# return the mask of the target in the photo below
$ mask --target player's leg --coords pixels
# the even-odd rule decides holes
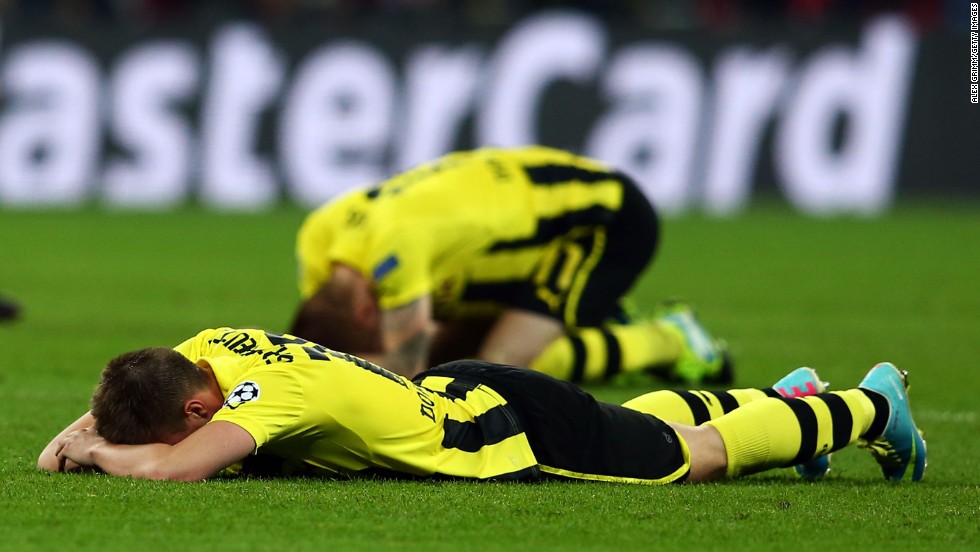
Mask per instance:
[[[880,364],[873,369],[857,389],[824,393],[798,398],[768,398],[754,401],[702,426],[717,429],[724,445],[727,459],[725,474],[730,477],[754,473],[778,467],[791,466],[840,449],[860,440],[871,449],[887,478],[898,480],[903,478],[909,466],[913,467],[912,480],[921,479],[925,468],[925,446],[912,420],[908,405],[904,375],[889,364]],[[718,451],[710,446],[713,441],[706,440],[705,457],[710,459]],[[692,464],[702,451],[691,447]]]
[[[750,388],[719,391],[695,390],[660,390],[647,393],[625,402],[623,406],[653,415],[664,420],[689,425],[697,426],[728,413],[753,401],[770,397],[802,397],[826,391],[826,385],[812,368],[802,367],[792,371],[769,388]]]
[[[565,330],[562,324],[552,317],[530,311],[518,309],[508,309],[501,314],[488,333],[479,351],[478,358],[495,363],[517,366],[529,366],[538,354],[551,343],[564,336]]]
[[[691,483],[714,481],[725,478],[727,473],[728,454],[723,440],[719,431],[710,426],[692,426],[671,422],[666,422],[684,442],[689,452],[689,473],[685,481]]]
[[[530,311],[513,309],[504,313],[490,330],[478,354],[478,358],[504,364],[526,366],[560,379],[577,383],[607,380],[621,372],[656,370],[675,377],[681,377],[676,370],[680,365],[679,359],[690,354],[682,336],[671,326],[661,321],[652,321],[584,328],[569,331],[556,319]],[[717,356],[717,367],[710,376],[706,362],[702,363],[696,372],[685,372],[693,384],[701,380],[730,382],[730,372],[720,379],[710,377],[723,374],[723,357]],[[442,356],[446,360],[465,357],[469,355]],[[691,363],[683,364],[690,369]]]
[[[659,484],[683,481],[688,476],[690,455],[686,446],[675,430],[662,420],[618,405],[600,402],[578,386],[531,370],[471,360],[463,360],[435,367],[415,378],[424,387],[430,378],[437,378],[446,389],[445,377],[456,383],[470,381],[468,386],[452,385],[458,389],[472,388],[476,384],[492,390],[504,398],[508,407],[514,410],[538,464],[537,468],[542,476],[583,480]]]
[[[699,426],[709,421],[720,417],[750,402],[769,397],[801,397],[826,392],[826,385],[812,368],[802,367],[794,370],[775,383],[772,387],[759,389],[737,389],[722,391],[685,391],[661,390],[648,393],[627,401],[623,406],[653,415],[666,421],[693,426]],[[828,455],[817,457],[795,466],[796,473],[804,478],[811,479],[825,476],[830,471],[830,459]]]
[[[486,337],[497,321],[497,316],[491,317],[471,318],[447,321],[438,321],[430,343],[429,364],[433,366],[460,359],[478,358],[479,351]]]
[[[629,372],[645,370],[655,367],[669,367],[675,364],[683,349],[683,342],[672,332],[655,321],[634,324],[581,328],[564,333],[561,337],[547,344],[531,362],[530,367],[558,378],[578,383],[600,381],[610,378],[621,372]]]
[[[561,303],[554,314],[568,327],[568,333],[545,347],[530,365],[534,369],[564,380],[579,382],[601,381],[622,372],[652,370],[693,384],[706,380],[727,383],[731,381],[730,367],[718,342],[707,333],[687,306],[679,304],[670,305],[651,320],[631,320],[616,315],[622,312],[621,301],[653,259],[659,240],[659,222],[656,212],[629,177],[619,176],[623,189],[623,206],[608,224],[595,228],[593,234],[580,236],[571,244],[588,253],[574,257],[586,259],[575,266],[562,265],[555,273],[572,274],[571,285],[561,291]],[[545,281],[562,280],[547,277]]]

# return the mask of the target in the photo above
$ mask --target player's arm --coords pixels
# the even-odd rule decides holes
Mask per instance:
[[[59,460],[71,461],[80,465],[96,467],[109,474],[144,479],[188,481],[199,481],[211,476],[252,453],[256,445],[251,435],[238,425],[224,421],[216,421],[205,425],[174,445],[159,443],[140,445],[120,445],[110,443],[98,435],[93,428],[84,428],[69,433],[58,442],[56,454]]]
[[[382,343],[384,348],[382,366],[403,376],[411,377],[428,367],[428,355],[434,327],[431,295],[426,295],[406,305],[381,312]]]
[[[37,467],[42,470],[51,471],[73,471],[82,468],[78,464],[71,462],[61,463],[56,454],[60,441],[65,438],[68,434],[81,429],[93,427],[95,420],[89,411],[84,414],[56,435],[42,451],[37,461]]]

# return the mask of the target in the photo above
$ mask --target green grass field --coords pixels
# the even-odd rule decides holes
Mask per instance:
[[[175,344],[203,328],[224,325],[285,329],[295,303],[293,235],[304,214],[287,208],[259,215],[221,214],[191,208],[171,213],[39,212],[0,210],[0,295],[18,299],[26,309],[21,321],[0,326],[0,550],[129,550],[141,548],[239,550],[787,550],[819,547],[829,550],[980,550],[980,409],[975,401],[980,385],[980,205],[902,205],[883,219],[812,219],[774,207],[758,208],[738,219],[720,220],[689,216],[668,220],[657,262],[633,295],[642,307],[672,296],[694,301],[706,325],[729,342],[737,362],[737,386],[766,386],[797,365],[813,365],[836,389],[854,386],[875,362],[888,359],[911,372],[913,409],[929,443],[929,470],[920,484],[888,484],[866,452],[851,448],[835,455],[832,475],[817,484],[798,481],[786,470],[721,484],[659,487],[579,483],[515,484],[365,481],[214,481],[198,484],[137,481],[90,475],[46,475],[34,470],[37,454],[54,434],[84,411],[103,362],[126,349]],[[591,388],[601,398],[617,402],[651,389],[654,381]]]

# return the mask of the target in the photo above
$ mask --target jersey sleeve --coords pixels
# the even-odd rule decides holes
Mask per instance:
[[[403,229],[396,231],[392,230],[378,234],[377,245],[370,256],[370,279],[374,282],[379,306],[382,310],[389,310],[404,306],[432,292],[433,288],[431,249],[429,241],[424,233]]]
[[[227,421],[240,426],[252,436],[256,444],[256,449],[289,435],[297,430],[297,425],[303,414],[306,407],[303,391],[295,376],[286,370],[272,370],[266,369],[246,372],[228,394],[223,406],[214,416],[211,421]]]

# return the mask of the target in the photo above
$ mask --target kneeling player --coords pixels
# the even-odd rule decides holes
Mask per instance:
[[[651,320],[631,320],[619,303],[651,261],[659,239],[659,221],[653,208],[630,177],[594,160],[543,147],[485,149],[451,154],[396,176],[370,189],[355,189],[314,211],[298,232],[297,250],[303,299],[289,333],[330,347],[368,358],[408,378],[435,364],[464,357],[529,367],[561,379],[575,382],[603,380],[620,372],[650,370],[689,382],[731,383],[732,375],[723,347],[706,332],[685,305],[672,304]]]

